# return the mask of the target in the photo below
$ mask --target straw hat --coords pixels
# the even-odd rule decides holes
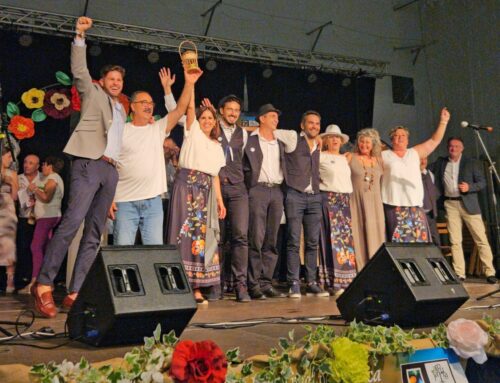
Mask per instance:
[[[323,133],[319,135],[323,138],[327,136],[332,135],[340,136],[342,139],[342,144],[346,144],[349,140],[349,136],[345,134],[342,133],[340,128],[338,125],[332,124],[328,125],[324,133]]]

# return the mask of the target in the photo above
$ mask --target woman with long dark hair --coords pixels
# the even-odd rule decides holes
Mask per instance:
[[[187,111],[187,118],[184,130],[184,141],[180,152],[178,165],[179,169],[176,176],[171,194],[171,205],[168,221],[167,243],[178,245],[181,254],[188,279],[194,291],[195,300],[199,303],[206,303],[203,294],[209,294],[214,287],[220,286],[220,267],[218,246],[219,226],[218,220],[225,218],[226,210],[223,203],[218,175],[219,171],[226,164],[221,144],[217,140],[219,129],[216,113],[213,108],[203,106],[195,113],[194,92]]]

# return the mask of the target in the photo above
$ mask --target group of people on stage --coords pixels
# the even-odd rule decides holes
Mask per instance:
[[[155,102],[146,90],[135,91],[130,98],[132,122],[126,122],[125,110],[118,100],[126,71],[118,65],[104,67],[98,84],[92,82],[86,63],[85,33],[92,25],[92,19],[80,16],[76,25],[76,35],[71,50],[71,66],[75,85],[82,99],[81,118],[63,151],[73,156],[69,203],[61,222],[47,246],[39,272],[30,288],[38,313],[52,318],[58,313],[52,295],[52,286],[69,246],[82,222],[84,227],[73,274],[63,306],[70,309],[95,258],[107,216],[114,220],[113,238],[116,245],[133,245],[139,229],[143,244],[174,244],[178,246],[197,303],[222,298],[224,282],[232,280],[237,302],[285,297],[300,298],[303,292],[316,296],[340,295],[385,241],[402,242],[430,242],[433,235],[429,224],[435,216],[437,195],[442,194],[449,217],[454,267],[459,277],[465,278],[461,248],[461,219],[471,228],[490,283],[497,282],[476,195],[485,183],[477,164],[461,156],[464,143],[458,138],[449,139],[448,145],[450,156],[436,162],[433,174],[425,168],[426,160],[442,141],[450,116],[446,108],[442,109],[438,126],[428,140],[409,148],[409,130],[401,125],[391,130],[392,149],[383,150],[378,131],[369,128],[358,131],[353,152],[343,153],[340,148],[350,140],[337,125],[329,125],[321,135],[321,115],[315,111],[305,111],[300,122],[300,131],[277,129],[281,112],[271,104],[262,105],[257,112],[258,129],[247,130],[237,125],[243,103],[236,95],[229,95],[220,100],[217,109],[205,98],[200,108],[195,108],[195,84],[202,74],[201,70],[184,71],[184,88],[176,103],[171,90],[176,77],[163,67],[159,73],[168,113],[156,122],[153,117]],[[286,220],[286,259],[288,295],[274,289],[272,282],[278,258],[278,232],[284,216]],[[177,123],[183,126],[184,138],[180,151],[168,136]],[[162,197],[168,192],[168,213],[164,221]],[[305,285],[301,286],[301,251],[302,243]],[[224,264],[230,265],[229,275],[221,275]]]

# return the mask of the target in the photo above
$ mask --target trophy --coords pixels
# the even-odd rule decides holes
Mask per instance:
[[[191,40],[186,40],[181,42],[179,46],[179,52],[183,65],[185,69],[188,73],[198,72],[199,68],[198,63],[198,58],[197,47]]]

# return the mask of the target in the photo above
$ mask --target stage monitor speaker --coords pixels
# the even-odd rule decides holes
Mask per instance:
[[[337,304],[343,318],[348,321],[356,320],[374,324],[397,325],[404,327],[417,327],[432,326],[443,322],[453,314],[460,306],[468,300],[469,296],[451,267],[442,255],[438,247],[432,244],[407,244],[385,243],[381,247],[337,300]]]
[[[182,260],[175,246],[111,246],[101,248],[68,315],[68,327],[70,337],[95,346],[103,346],[121,344],[141,344],[145,336],[152,336],[157,324],[161,324],[162,332],[166,333],[173,329],[178,337],[198,309],[183,267]]]

